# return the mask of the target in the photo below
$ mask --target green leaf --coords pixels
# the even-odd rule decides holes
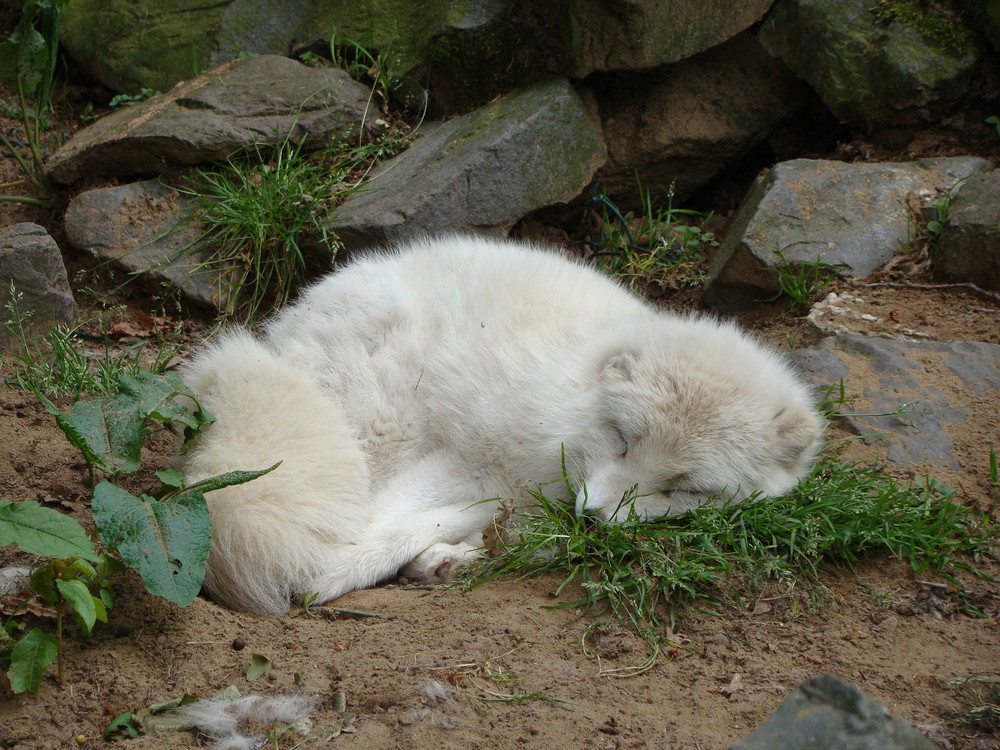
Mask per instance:
[[[85,634],[90,634],[97,618],[97,613],[94,599],[85,583],[79,579],[73,580],[67,580],[57,579],[56,586],[63,599],[68,603],[75,618]]]
[[[132,473],[138,469],[143,437],[143,418],[139,413],[134,399],[126,394],[117,394],[76,402],[68,413],[64,413],[46,397],[38,391],[34,391],[35,395],[56,421],[72,445],[81,451],[87,463],[108,472]]]
[[[136,496],[102,479],[95,489],[92,509],[101,541],[110,549],[117,550],[126,564],[137,570],[149,591],[182,606],[189,604],[198,595],[204,576],[204,570],[211,542],[211,521],[203,495],[199,492],[181,495],[160,501],[146,495]]]
[[[102,735],[105,739],[113,739],[131,737],[138,737],[140,733],[139,729],[134,719],[133,711],[129,710],[119,715],[111,721],[107,727],[103,730]]]
[[[156,475],[160,480],[164,487],[175,489],[184,489],[185,485],[185,478],[182,472],[171,469],[169,470],[157,471]]]
[[[274,470],[281,465],[281,461],[263,470],[239,471],[229,472],[202,480],[183,489],[186,493],[201,494],[226,487],[249,482]]]
[[[53,509],[42,507],[36,501],[0,502],[0,546],[14,544],[27,553],[43,556],[60,558],[78,557],[94,561],[99,560],[92,541],[79,523],[74,519]]]
[[[57,656],[58,648],[56,638],[36,628],[25,634],[12,649],[10,657],[10,667],[7,673],[12,690],[16,693],[27,691],[37,692],[47,668]]]
[[[254,680],[268,673],[271,669],[271,663],[268,658],[258,653],[253,653],[249,661],[243,663],[243,670],[248,680]]]
[[[153,373],[148,371],[139,371],[136,375],[122,374],[119,378],[119,388],[122,393],[130,396],[137,402],[137,409],[144,419],[153,418],[167,422],[171,421],[180,423],[191,429],[197,430],[213,420],[201,411],[191,411],[186,403],[177,400],[180,396],[198,403],[195,396],[176,372]]]

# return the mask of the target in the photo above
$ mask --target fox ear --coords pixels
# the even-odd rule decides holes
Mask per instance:
[[[621,351],[614,354],[607,359],[602,370],[602,380],[606,382],[630,382],[633,378],[633,371],[636,361],[635,355],[629,351]]]
[[[774,417],[773,424],[778,442],[778,460],[789,469],[796,469],[804,462],[811,462],[822,430],[819,418],[811,409],[799,406],[782,408]]]

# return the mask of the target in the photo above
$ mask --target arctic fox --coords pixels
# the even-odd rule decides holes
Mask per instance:
[[[777,354],[725,322],[658,311],[608,277],[560,253],[509,241],[456,237],[421,241],[386,254],[365,256],[322,280],[267,324],[259,338],[245,331],[229,332],[194,359],[184,377],[216,420],[184,460],[189,481],[232,470],[281,466],[253,482],[208,493],[214,529],[204,588],[227,606],[262,613],[283,613],[291,597],[315,592],[320,603],[381,581],[401,571],[416,577],[447,577],[450,568],[475,557],[483,529],[496,509],[487,499],[525,497],[523,489],[564,476],[576,491],[576,510],[612,523],[633,510],[648,517],[681,512],[707,502],[786,492],[811,467],[822,428],[806,388]],[[568,502],[566,483],[553,483],[545,492]]]

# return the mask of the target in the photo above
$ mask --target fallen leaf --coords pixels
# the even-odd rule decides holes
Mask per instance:
[[[500,511],[494,515],[482,532],[483,546],[488,557],[496,557],[500,555],[503,549],[509,542],[510,535],[508,527],[514,510],[514,501],[510,499],[502,499],[500,503]]]
[[[258,653],[253,653],[249,662],[243,663],[243,670],[248,680],[254,680],[266,674],[270,671],[272,665],[268,658]]]

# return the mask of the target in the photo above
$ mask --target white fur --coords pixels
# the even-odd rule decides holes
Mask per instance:
[[[621,499],[636,487],[635,509],[646,516],[680,512],[718,496],[741,500],[758,490],[775,495],[789,490],[812,463],[821,428],[807,392],[779,356],[728,324],[658,311],[592,268],[530,246],[471,237],[419,242],[394,253],[366,257],[329,276],[268,324],[260,341],[243,332],[232,333],[197,358],[184,377],[217,419],[186,460],[190,480],[234,469],[262,468],[282,459],[280,469],[251,483],[208,494],[215,529],[205,588],[228,605],[259,612],[282,613],[290,595],[315,592],[322,602],[400,572],[427,576],[446,572],[469,558],[495,508],[484,499],[523,496],[522,487],[562,477],[561,454],[578,492],[577,509],[611,521],[625,517]],[[568,499],[563,485],[546,487],[555,498]]]

